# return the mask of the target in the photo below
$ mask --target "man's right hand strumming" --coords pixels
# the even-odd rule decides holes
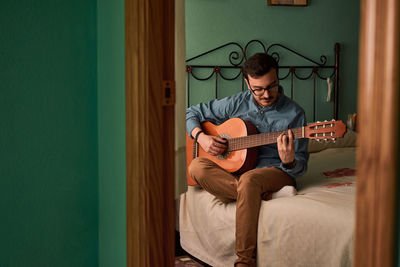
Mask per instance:
[[[213,156],[222,155],[224,154],[227,149],[227,140],[222,138],[210,135],[208,135],[203,132],[198,135],[197,141],[203,149],[204,151]],[[192,132],[192,136],[196,136],[197,132],[201,131],[201,129],[199,128],[195,128]]]

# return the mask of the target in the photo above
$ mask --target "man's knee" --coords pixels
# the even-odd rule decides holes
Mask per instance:
[[[256,176],[253,172],[249,171],[240,176],[240,178],[238,182],[238,191],[243,190],[250,187],[258,186],[258,182]]]
[[[206,176],[207,174],[207,169],[212,165],[212,161],[211,161],[206,158],[198,157],[194,159],[193,159],[188,168],[188,171],[190,175],[192,178],[201,179],[201,178]]]

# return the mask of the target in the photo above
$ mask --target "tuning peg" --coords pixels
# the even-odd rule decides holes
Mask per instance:
[[[317,123],[320,123],[322,121],[317,121]]]
[[[334,144],[335,142],[336,144],[336,138],[332,138]]]
[[[333,121],[335,121],[335,119],[330,120]]]
[[[324,122],[327,122],[327,120],[324,120]]]
[[[324,139],[325,142],[328,142],[328,139]]]
[[[316,139],[317,142],[320,142],[320,139]]]

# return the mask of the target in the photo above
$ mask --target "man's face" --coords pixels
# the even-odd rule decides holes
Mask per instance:
[[[248,74],[248,81],[246,80],[247,85],[253,96],[256,102],[262,107],[270,106],[276,102],[280,94],[278,90],[279,82],[275,69],[271,69],[269,72],[262,76],[258,77],[253,77]]]

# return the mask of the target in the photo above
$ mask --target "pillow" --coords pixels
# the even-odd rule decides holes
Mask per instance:
[[[347,131],[343,137],[344,138],[337,138],[335,144],[332,140],[328,141],[320,140],[322,141],[318,142],[314,139],[309,140],[308,151],[310,153],[318,152],[328,148],[335,148],[352,147],[356,147],[357,133],[349,129],[347,129]]]

